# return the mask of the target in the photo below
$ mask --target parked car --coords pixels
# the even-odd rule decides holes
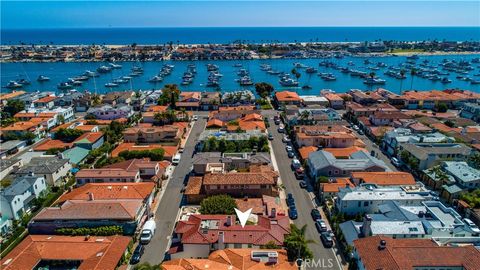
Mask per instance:
[[[391,161],[393,165],[397,167],[401,167],[402,164],[400,160],[395,157],[394,157],[390,159],[392,160]]]
[[[287,155],[289,158],[294,158],[295,157],[295,153],[291,151],[289,151],[288,150]]]
[[[294,173],[296,178],[296,179],[300,180],[304,179],[304,175],[305,176],[303,168],[300,168],[296,169]]]
[[[295,170],[301,167],[301,164],[299,160],[295,158],[292,161],[291,166],[292,170]]]
[[[182,154],[178,153],[172,158],[172,164],[174,165],[178,165],[180,161],[181,157],[181,155]]]
[[[311,211],[311,215],[314,221],[319,220],[321,219],[321,215],[319,210],[317,209],[312,209]]]
[[[131,258],[130,263],[132,265],[139,263],[142,255],[143,255],[144,251],[144,245],[140,244],[138,244],[133,253]]]
[[[195,115],[192,117],[193,121],[197,121],[198,119],[198,117],[199,116]]]
[[[287,152],[289,152],[293,151],[293,147],[291,145],[287,145],[285,148]]]
[[[140,236],[140,243],[143,244],[147,244],[150,242],[154,235],[156,230],[156,223],[154,219],[153,218],[149,220],[144,223]]]
[[[282,142],[287,143],[291,142],[290,138],[286,135],[282,138]]]
[[[359,127],[357,125],[353,125],[353,129],[355,130],[359,130]]]
[[[288,213],[290,219],[294,220],[298,218],[298,213],[296,208],[295,205],[294,205],[289,208]]]
[[[302,180],[302,181],[299,182],[299,186],[304,189],[308,186],[307,185],[306,182]]]
[[[273,140],[274,138],[272,134],[268,134],[268,140]]]
[[[285,130],[283,125],[279,125],[278,130],[279,133],[284,133]]]
[[[364,135],[364,133],[360,128],[358,131],[359,136],[360,135]]]
[[[287,196],[287,204],[290,208],[291,205],[295,205],[295,201],[292,194],[290,193],[288,193]]]
[[[320,238],[325,248],[332,248],[333,246],[333,239],[330,234],[331,233],[326,232],[322,232],[320,236]]]
[[[275,125],[279,125],[280,123],[280,119],[276,118],[278,119],[274,119],[274,121]]]
[[[325,232],[327,231],[327,227],[325,221],[324,221],[321,219],[317,219],[315,222],[315,224],[317,231],[321,233],[321,232]]]
[[[373,158],[374,156],[375,158],[376,154],[374,150],[371,150],[370,154]]]

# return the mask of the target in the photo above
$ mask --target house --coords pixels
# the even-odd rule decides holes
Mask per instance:
[[[218,92],[202,92],[201,95],[200,105],[200,109],[206,111],[218,110],[220,103],[220,93]]]
[[[414,164],[415,168],[419,170],[424,170],[432,167],[444,160],[457,161],[462,161],[467,160],[471,152],[471,148],[463,144],[457,143],[405,143],[400,145],[400,149],[399,152],[408,154],[411,157],[413,157],[413,164],[410,164],[410,166]]]
[[[9,135],[20,137],[22,137],[30,133],[34,134],[35,138],[39,138],[43,136],[45,132],[45,128],[44,125],[47,126],[48,120],[49,119],[36,119],[40,121],[36,122],[28,121],[22,121],[16,122],[8,126],[4,127],[2,127],[2,137],[11,136]]]
[[[134,91],[113,91],[115,92],[110,92],[103,96],[102,101],[102,103],[110,104],[110,105],[114,106],[119,104],[123,104],[130,105],[131,101],[132,101],[132,97],[134,97],[135,93]]]
[[[117,183],[122,182],[122,183],[146,181],[158,182],[162,177],[165,171],[164,166],[159,161],[152,161],[148,158],[142,159],[134,159],[121,162],[96,169],[83,169],[77,172],[75,176],[76,178],[76,185],[81,186],[88,183]]]
[[[447,207],[438,201],[426,201],[417,206],[402,205],[394,201],[389,201],[379,206],[380,211],[377,213],[365,215],[363,221],[359,222],[352,220],[339,224],[347,244],[352,245],[355,240],[359,238],[378,235],[386,236],[396,238],[430,238],[442,244],[450,244],[470,242],[475,239],[480,239],[478,230],[463,222],[461,217],[454,209]]]
[[[18,140],[11,140],[4,142],[0,143],[0,158],[3,159],[10,155],[17,153],[18,153],[18,151],[24,148],[27,144],[27,142],[26,141]]]
[[[288,105],[296,105],[298,106],[302,104],[302,100],[299,95],[295,92],[289,91],[283,91],[279,92],[274,93],[274,102],[275,102],[277,106]]]
[[[147,208],[144,204],[143,200],[138,199],[118,200],[95,200],[93,195],[88,201],[71,200],[67,200],[60,206],[43,208],[28,224],[28,229],[30,234],[55,234],[57,229],[64,228],[91,228],[103,226],[120,226],[123,230],[123,234],[130,235],[134,233],[137,226],[147,213]]]
[[[0,96],[0,106],[4,106],[7,104],[8,100],[13,99],[20,96],[24,95],[27,92],[20,90],[18,91],[13,91],[9,93],[1,93]]]
[[[179,245],[170,248],[169,253],[173,259],[182,258],[207,258],[212,250],[223,250],[227,248],[257,248],[269,242],[272,242],[278,245],[283,245],[285,235],[289,233],[290,229],[289,219],[285,216],[276,216],[271,218],[259,215],[256,224],[248,224],[243,227],[238,223],[235,215],[191,215],[186,219],[181,219],[177,224],[174,231],[175,234],[174,241],[179,241]]]
[[[30,162],[26,164],[18,170],[15,174],[19,176],[25,176],[31,174],[42,176],[45,178],[47,184],[51,186],[57,186],[62,184],[62,180],[68,175],[72,167],[68,159],[59,158],[55,156],[41,156],[39,157],[33,157]]]
[[[208,265],[208,268],[215,269],[248,270],[265,270],[269,269],[274,270],[294,270],[298,269],[294,262],[289,262],[286,251],[282,249],[272,250],[268,249],[230,248],[225,249],[212,252],[208,257],[208,259],[185,259],[181,258],[168,261],[164,261],[161,265],[162,270],[182,270],[201,269]]]
[[[347,102],[346,107],[346,111],[348,116],[356,118],[361,117],[369,117],[378,111],[389,112],[398,112],[399,110],[393,106],[387,103],[373,104],[375,105],[365,106],[364,105],[354,102]]]
[[[385,163],[382,161],[361,150],[351,154],[349,159],[338,159],[329,152],[321,150],[322,151],[317,151],[310,154],[308,160],[309,175],[315,179],[320,176],[335,177],[341,177],[350,176],[352,172],[362,171],[371,172],[381,172],[389,170]]]
[[[96,149],[103,145],[104,141],[104,136],[103,132],[88,132],[83,134],[74,141],[73,144],[74,145],[85,149],[92,150]]]
[[[39,197],[45,193],[47,188],[45,178],[42,176],[31,173],[31,174],[19,177],[9,186],[0,191],[0,197],[2,213],[2,218],[17,220],[21,219],[23,215],[30,212],[32,200]]]
[[[158,120],[155,119],[155,115],[159,113],[162,113],[167,112],[168,108],[168,106],[154,105],[150,106],[149,106],[143,114],[142,112],[142,118],[143,116],[142,122],[145,123],[154,123]]]
[[[425,91],[404,91],[402,95],[396,98],[402,100],[404,104],[404,108],[409,109],[432,109],[436,108],[440,104],[445,104],[449,108],[459,108],[465,103],[477,103],[480,99],[480,94],[465,90],[455,90],[449,89],[451,90],[437,91],[439,90]]]
[[[353,147],[341,148],[325,148],[321,149],[332,154],[335,158],[340,159],[348,159],[354,153],[358,151],[362,151],[367,152],[367,150],[361,147],[355,146],[351,146]]]
[[[295,126],[294,128],[295,138],[296,142],[299,147],[308,146],[319,146],[333,148],[344,148],[354,146],[358,138],[352,133],[352,131],[345,127],[340,125],[323,125],[307,126],[303,125],[301,126]]]
[[[412,185],[416,184],[415,178],[409,173],[405,172],[351,172],[351,179],[354,184],[358,186],[362,184],[373,184],[379,186],[391,186]]]
[[[61,204],[67,201],[87,201],[93,198],[93,200],[131,200],[129,199],[138,200],[142,200],[146,205],[151,206],[155,196],[155,183],[151,182],[142,182],[138,183],[88,183],[82,186],[78,187],[67,193],[62,195],[57,201],[57,203]]]
[[[302,160],[307,160],[309,155],[314,152],[318,150],[318,147],[314,146],[304,146],[300,148],[299,147],[298,151]]]
[[[112,107],[111,105],[104,105],[100,107],[92,107],[88,109],[87,114],[92,115],[97,119],[102,120],[114,120],[124,118],[129,118],[133,113],[132,108],[129,106]]]
[[[272,217],[275,215],[279,215],[283,216],[286,215],[286,211],[282,205],[280,197],[275,197],[264,195],[260,198],[251,198],[247,197],[235,199],[236,204],[238,209],[243,212],[248,211],[251,207],[252,211],[251,214],[258,215],[262,215]]]
[[[34,106],[37,108],[43,108],[52,109],[54,106],[54,102],[57,97],[53,96],[45,96],[33,102]]]
[[[240,198],[245,196],[252,197],[260,197],[263,195],[274,196],[278,196],[277,183],[279,175],[270,166],[250,166],[250,170],[247,172],[223,172],[223,164],[217,164],[218,172],[207,173],[203,176],[191,176],[186,188],[185,195],[189,203],[198,202],[202,197],[220,194],[228,194],[232,196]]]
[[[322,96],[306,95],[301,95],[303,96],[298,96],[303,100],[303,104],[307,105],[308,106],[315,105],[319,105],[324,107],[328,107],[329,105],[329,100]]]
[[[259,112],[256,108],[255,106],[237,106],[235,107],[220,107],[219,106],[218,111],[211,111],[209,114],[209,120],[219,120],[223,122],[228,122],[230,121],[239,119],[247,115],[252,114],[259,114]]]
[[[464,193],[480,188],[480,170],[474,168],[470,166],[464,161],[443,161],[440,167],[449,177],[450,175],[448,183],[442,184],[441,197],[449,202],[453,202],[453,200],[458,199]]]
[[[237,106],[254,105],[255,103],[255,95],[249,90],[239,90],[237,91],[228,91],[222,94],[221,101],[222,105],[227,106]]]
[[[320,123],[324,124],[324,123],[329,121],[333,122],[340,121],[341,117],[337,111],[333,109],[329,108],[321,108],[314,106],[310,106],[305,108],[301,108],[295,107],[295,110],[290,110],[292,105],[288,105],[286,109],[286,114],[285,118],[287,123],[292,126],[297,125],[304,124],[315,125],[316,123]]]
[[[426,189],[422,189],[418,192],[411,192],[407,189],[398,187],[397,188],[387,187],[377,188],[360,186],[362,187],[351,187],[341,188],[338,193],[337,199],[335,201],[335,207],[338,212],[351,216],[359,214],[372,214],[380,211],[380,206],[386,202],[391,201],[397,201],[400,205],[411,206],[419,206],[424,201],[430,200],[431,197]]]
[[[336,198],[338,193],[342,188],[352,187],[356,186],[351,182],[349,178],[334,178],[329,180],[329,182],[325,183],[320,183],[320,199],[323,201],[330,199]]]
[[[351,89],[348,93],[356,103],[358,103],[364,105],[374,104],[381,101],[385,100],[383,96],[374,91],[365,92],[361,90],[357,89]]]
[[[334,109],[344,109],[345,107],[345,103],[344,99],[337,94],[336,94],[332,92],[326,92],[323,94],[322,92],[322,94],[329,102],[330,107]]]
[[[69,92],[59,96],[54,100],[54,105],[62,107],[63,106],[69,106],[67,107],[73,106],[75,105],[75,101],[83,97],[84,95],[84,93],[76,91],[77,90],[73,90]]]
[[[396,129],[389,131],[385,133],[382,142],[382,146],[386,151],[389,155],[393,156],[398,154],[398,149],[402,143],[421,143],[419,142],[428,143],[432,143],[453,142],[454,140],[453,138],[445,136],[444,134],[437,132],[423,134],[415,133],[410,129],[402,128],[396,128]]]
[[[33,235],[29,235],[21,242],[0,261],[3,270],[27,269],[46,268],[51,269],[57,267],[60,269],[87,269],[94,270],[115,269],[124,255],[132,238],[125,236],[86,236]]]
[[[9,159],[0,159],[0,181],[2,180],[13,171],[16,170],[22,166],[23,164],[22,160],[17,158],[13,158]]]
[[[121,152],[126,151],[148,151],[158,149],[162,149],[164,150],[164,154],[163,159],[166,160],[171,161],[173,157],[177,152],[178,150],[178,146],[176,145],[174,146],[158,144],[147,144],[137,145],[134,143],[121,143],[112,151],[111,156],[114,157],[118,157]]]
[[[372,124],[376,126],[386,126],[393,125],[393,121],[406,120],[413,118],[412,117],[408,115],[401,112],[391,111],[375,111],[371,116],[370,114],[369,119]]]
[[[255,152],[257,153],[230,153],[210,152],[201,152],[194,155],[193,160],[193,171],[198,175],[202,175],[206,173],[207,166],[208,164],[223,163],[226,170],[230,171],[231,170],[248,169],[252,165],[269,165],[271,162],[269,153]]]
[[[440,246],[432,240],[426,239],[395,239],[384,236],[374,236],[360,239],[354,241],[353,256],[359,269],[369,270],[382,269],[396,269],[400,270],[415,269],[457,269],[472,270],[480,268],[480,251],[472,245],[454,246]]]
[[[177,126],[173,125],[167,125],[163,126],[146,126],[148,127],[139,126],[127,128],[123,133],[124,137],[124,141],[128,143],[137,143],[141,144],[146,143],[162,143],[169,142],[177,144],[180,140],[183,134],[183,130]]]
[[[480,104],[470,103],[465,103],[462,107],[461,111],[460,112],[460,116],[464,118],[470,119],[477,122],[480,122]]]
[[[201,99],[202,97],[201,92],[181,92],[178,101],[174,105],[178,108],[183,108],[187,110],[199,110],[200,106]]]

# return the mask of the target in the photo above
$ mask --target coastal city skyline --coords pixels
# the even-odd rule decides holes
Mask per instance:
[[[0,269],[5,270],[193,270],[349,270],[480,269],[480,1],[252,1],[178,1],[0,1]]]
[[[416,26],[479,26],[480,10],[480,3],[476,1],[297,1],[154,1],[141,1],[137,2],[125,1],[54,1],[50,2],[38,1],[2,1],[1,20],[3,29],[33,28],[37,29],[48,28],[107,28],[140,27],[254,27],[262,26],[277,27],[306,26]]]

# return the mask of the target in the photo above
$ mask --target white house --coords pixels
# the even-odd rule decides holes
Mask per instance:
[[[23,176],[33,173],[37,175],[43,176],[48,184],[53,186],[57,186],[61,184],[61,180],[67,175],[72,167],[68,159],[62,159],[55,156],[42,156],[38,157],[33,157],[28,164],[19,169],[16,173],[16,175]]]

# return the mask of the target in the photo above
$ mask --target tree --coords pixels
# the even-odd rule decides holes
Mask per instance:
[[[61,140],[65,142],[72,142],[79,137],[84,133],[82,130],[74,129],[70,129],[60,128],[55,134],[55,138],[59,140]]]
[[[260,82],[262,83],[256,83],[255,85],[255,89],[259,96],[263,98],[270,96],[270,94],[274,91],[274,87],[270,84],[265,82]]]
[[[444,123],[445,125],[451,128],[455,127],[455,123],[451,120],[446,120]]]
[[[469,159],[470,164],[475,168],[480,169],[480,153],[476,153],[476,154],[471,155]]]
[[[9,114],[9,117],[13,117],[15,114],[25,109],[25,104],[23,101],[19,100],[8,100],[6,105],[3,110],[4,112]]]
[[[292,261],[300,258],[303,259],[309,259],[313,258],[313,252],[309,249],[308,244],[315,243],[313,240],[306,238],[306,231],[307,225],[303,225],[300,229],[294,224],[290,224],[290,234],[286,236],[284,240],[284,244],[287,250],[287,254],[290,261]]]
[[[479,208],[480,206],[480,189],[476,189],[471,192],[465,193],[460,196],[460,199],[464,201],[468,204],[473,208]]]
[[[160,265],[151,265],[147,262],[145,263],[139,264],[134,267],[134,270],[160,270],[162,269]]]
[[[166,84],[162,90],[162,93],[159,98],[157,103],[164,106],[169,105],[173,107],[171,108],[175,108],[175,104],[178,100],[180,95],[180,90],[179,90],[177,85],[175,84]]]
[[[411,82],[410,89],[413,90],[413,85],[414,77],[416,74],[417,73],[415,68],[412,68],[410,72],[411,78]]]
[[[261,246],[260,248],[263,249],[279,249],[282,247],[278,245],[272,240],[272,241],[267,242],[266,244]]]
[[[436,111],[439,112],[444,113],[442,112],[447,112],[448,108],[448,106],[444,103],[440,103],[436,105]]]
[[[159,149],[145,150],[138,150],[130,151],[126,150],[119,153],[119,157],[121,157],[125,159],[126,160],[134,159],[149,158],[153,161],[159,161],[163,160],[164,154],[164,149],[160,148]]]
[[[64,116],[59,114],[57,117],[57,122],[63,124],[65,123],[65,119]]]
[[[401,77],[400,86],[400,93],[402,93],[403,79],[403,78],[405,74],[406,73],[404,69],[401,69],[399,73],[400,73]]]
[[[231,215],[235,213],[234,208],[238,207],[237,206],[235,200],[231,197],[227,195],[216,195],[203,199],[200,206],[200,214],[216,214]]]

